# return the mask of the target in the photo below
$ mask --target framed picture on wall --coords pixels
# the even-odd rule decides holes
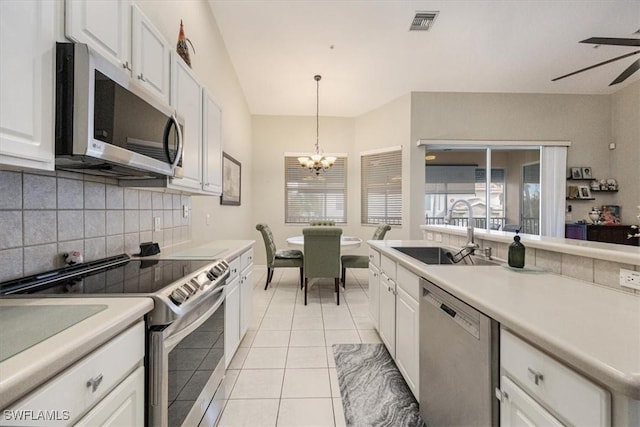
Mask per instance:
[[[581,170],[582,178],[585,179],[591,179],[593,178],[592,173],[592,171],[591,167],[582,167]]]
[[[571,178],[574,179],[582,179],[582,169],[579,167],[572,167],[571,170]]]
[[[220,200],[220,205],[232,205],[239,206],[241,199],[241,163],[223,151],[222,180],[222,194]]]
[[[589,186],[579,186],[579,198],[582,199],[590,199],[592,198]]]

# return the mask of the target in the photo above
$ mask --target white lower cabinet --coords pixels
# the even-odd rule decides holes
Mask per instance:
[[[145,389],[145,382],[144,367],[140,367],[131,374],[74,426],[103,426],[107,427],[111,426],[115,427],[120,426],[140,426],[144,424],[144,409]]]
[[[251,322],[253,293],[253,281],[252,277],[253,263],[253,247],[243,252],[240,256],[228,261],[230,274],[226,287],[225,316],[225,365],[228,367]]]
[[[47,420],[47,426],[68,426],[79,422],[83,425],[142,425],[144,418],[144,379],[145,331],[144,322],[140,321],[29,394],[0,414],[0,426],[20,426],[35,425],[32,419],[7,419],[7,414],[26,413],[36,414],[48,411],[55,419]]]
[[[379,313],[380,277],[380,273],[378,267],[371,263],[369,264],[368,283],[368,287],[369,309],[370,315],[375,328],[379,330]]]
[[[396,329],[396,283],[383,272],[380,275],[380,288],[379,301],[380,305],[379,322],[379,335],[386,346],[391,356],[395,359],[395,355],[396,341],[395,337]]]
[[[610,393],[508,331],[501,329],[500,338],[501,400],[501,426],[538,425],[556,425],[548,421],[555,420],[559,425],[566,424],[578,426],[611,426],[611,398]],[[527,424],[521,424],[526,419],[532,420]]]
[[[396,306],[396,351],[395,360],[398,367],[415,397],[419,400],[419,303],[415,300],[398,285],[397,291]]]

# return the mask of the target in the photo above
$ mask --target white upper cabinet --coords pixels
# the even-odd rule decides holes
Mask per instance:
[[[80,0],[66,0],[65,23],[65,32],[67,37],[74,41],[87,44],[98,53],[112,62],[121,66],[130,72],[131,64],[131,0],[96,0],[92,1]]]
[[[171,50],[168,43],[148,18],[134,5],[132,9],[132,70],[133,78],[143,87],[165,102],[169,101]]]
[[[202,153],[203,157],[203,191],[215,195],[220,195],[222,190],[222,112],[219,106],[207,92],[203,89],[203,149]]]
[[[54,138],[53,120],[54,116],[54,74],[57,4],[50,1],[26,1],[1,0],[0,5],[0,83],[0,164],[49,170],[53,170]]]
[[[191,69],[176,54],[172,54],[172,65],[171,104],[177,111],[178,115],[184,119],[183,140],[184,146],[183,151],[182,170],[183,174],[182,178],[171,179],[172,186],[184,187],[188,189],[202,190],[202,121],[203,117],[202,110],[202,87]]]

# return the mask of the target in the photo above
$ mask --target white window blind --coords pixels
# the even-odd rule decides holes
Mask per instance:
[[[361,224],[375,224],[384,223],[396,225],[402,225],[402,149],[395,150],[372,154],[361,154]]]
[[[286,157],[285,158],[285,223],[295,223],[306,224],[313,220],[333,220],[337,223],[346,223],[346,214],[347,186],[346,181],[347,157],[339,157],[331,168],[317,176],[306,168],[301,167],[296,157]]]

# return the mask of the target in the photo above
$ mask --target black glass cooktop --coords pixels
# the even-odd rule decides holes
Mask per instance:
[[[45,294],[75,295],[104,294],[124,294],[137,293],[148,294],[153,293],[169,285],[183,277],[211,263],[213,261],[177,260],[148,260],[136,258],[129,259],[128,255],[121,255],[93,262],[81,264],[6,282],[0,283],[0,295]]]

